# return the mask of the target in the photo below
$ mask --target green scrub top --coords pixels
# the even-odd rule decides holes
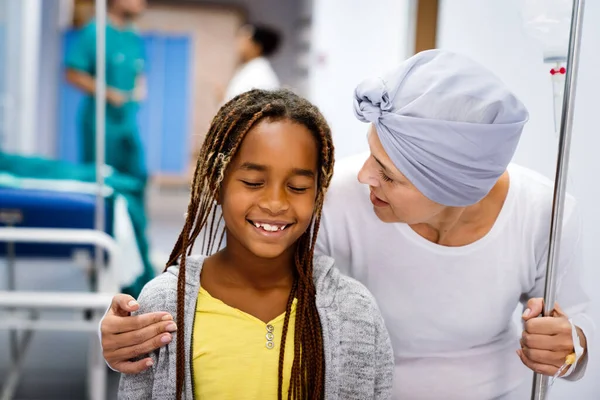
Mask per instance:
[[[106,104],[106,163],[120,172],[146,180],[146,174],[143,156],[143,150],[137,127],[137,118],[138,104],[133,101],[127,101],[122,107]],[[144,71],[145,62],[143,41],[139,34],[131,27],[120,29],[107,22],[106,33],[106,77],[107,87],[117,89],[130,94],[135,87],[136,80]],[[87,73],[92,76],[96,76],[96,22],[92,21],[80,31],[77,39],[67,56],[66,67]],[[95,159],[95,96],[86,96],[79,111],[79,121],[81,158],[84,163],[92,163]]]

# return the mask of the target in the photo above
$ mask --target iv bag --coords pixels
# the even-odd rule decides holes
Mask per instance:
[[[566,61],[567,57],[569,41],[573,0],[523,0],[522,16],[524,20],[524,26],[527,33],[538,41],[543,46],[543,57],[545,63],[554,63]]]

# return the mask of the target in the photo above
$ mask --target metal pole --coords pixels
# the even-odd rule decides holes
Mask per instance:
[[[96,31],[96,78],[95,82],[96,128],[96,179],[98,188],[95,213],[95,230],[105,233],[105,201],[104,197],[105,145],[106,125],[105,121],[106,101],[106,36],[107,14],[107,0],[95,0]],[[90,359],[88,367],[92,369],[87,375],[100,378],[88,380],[88,390],[90,400],[106,399],[105,384],[106,371],[101,368],[98,372],[92,365],[98,366],[97,360],[100,356],[99,344],[96,337],[92,337],[90,343]],[[98,291],[100,270],[104,265],[104,249],[96,244],[94,267],[92,273],[92,291]],[[85,312],[93,316],[92,309]]]
[[[17,349],[17,354],[13,364],[12,364],[5,381],[4,386],[0,388],[3,391],[0,394],[0,400],[10,400],[14,399],[22,372],[26,354],[29,349],[29,347],[33,333],[31,330],[26,330],[23,335],[22,339]]]
[[[104,232],[105,228],[104,176],[105,154],[105,120],[106,98],[106,18],[107,13],[106,0],[96,0],[95,5],[96,29],[96,71],[95,90],[96,122],[96,180],[98,187],[95,214],[95,229]],[[100,247],[96,246],[95,253],[95,263],[93,273],[93,283],[94,287],[98,269],[103,265],[103,259],[104,253]],[[96,290],[95,286],[92,290]]]
[[[16,246],[15,241],[12,240],[6,243],[7,249],[7,271],[8,291],[16,291],[16,268],[15,264],[16,256]],[[22,213],[18,210],[8,210],[4,211],[0,211],[0,223],[6,224],[8,228],[12,227],[21,223],[23,218]],[[19,354],[19,341],[18,332],[11,330],[10,332],[11,354],[13,365],[17,365]],[[8,311],[16,311],[12,308],[8,308]]]
[[[566,187],[573,122],[576,91],[576,82],[579,59],[582,25],[584,9],[584,0],[574,0],[573,4],[569,44],[566,70],[565,87],[561,120],[553,203],[545,286],[543,316],[551,316],[555,305],[556,285],[556,264],[558,260],[564,208],[564,202]],[[547,399],[549,377],[535,373],[532,389],[532,400],[543,400]]]
[[[8,289],[10,291],[15,291],[16,289],[15,263],[16,255],[16,250],[14,242],[8,242],[7,247]],[[11,330],[10,332],[11,354],[12,360],[15,366],[17,365],[19,358],[19,347],[18,332]],[[15,311],[12,308],[8,311]]]

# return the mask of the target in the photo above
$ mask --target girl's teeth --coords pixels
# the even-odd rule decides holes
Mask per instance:
[[[270,232],[274,232],[285,229],[286,228],[285,224],[284,226],[279,226],[267,224],[263,224],[255,223],[254,224],[257,228],[261,228],[265,230]]]

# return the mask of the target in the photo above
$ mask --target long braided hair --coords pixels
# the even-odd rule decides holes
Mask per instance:
[[[295,260],[295,280],[287,302],[280,349],[278,372],[278,400],[283,398],[283,372],[285,345],[293,299],[297,298],[294,338],[294,353],[288,394],[287,398],[296,400],[305,399],[318,400],[324,398],[324,378],[325,368],[321,325],[315,302],[316,292],[313,280],[313,255],[320,222],[324,196],[333,174],[334,150],[330,129],[320,111],[308,101],[287,90],[268,91],[252,90],[234,98],[224,105],[213,119],[197,160],[185,224],[172,252],[167,267],[179,263],[179,271],[177,289],[177,311],[176,320],[179,332],[184,332],[184,312],[186,261],[200,232],[204,229],[203,253],[209,255],[215,246],[220,247],[225,231],[217,238],[222,215],[217,219],[218,210],[216,199],[227,168],[248,131],[265,118],[270,121],[285,120],[304,125],[314,135],[319,151],[318,189],[316,196],[312,224],[301,236],[296,243]],[[176,343],[176,392],[178,400],[182,398],[185,366],[185,349],[183,336]]]

